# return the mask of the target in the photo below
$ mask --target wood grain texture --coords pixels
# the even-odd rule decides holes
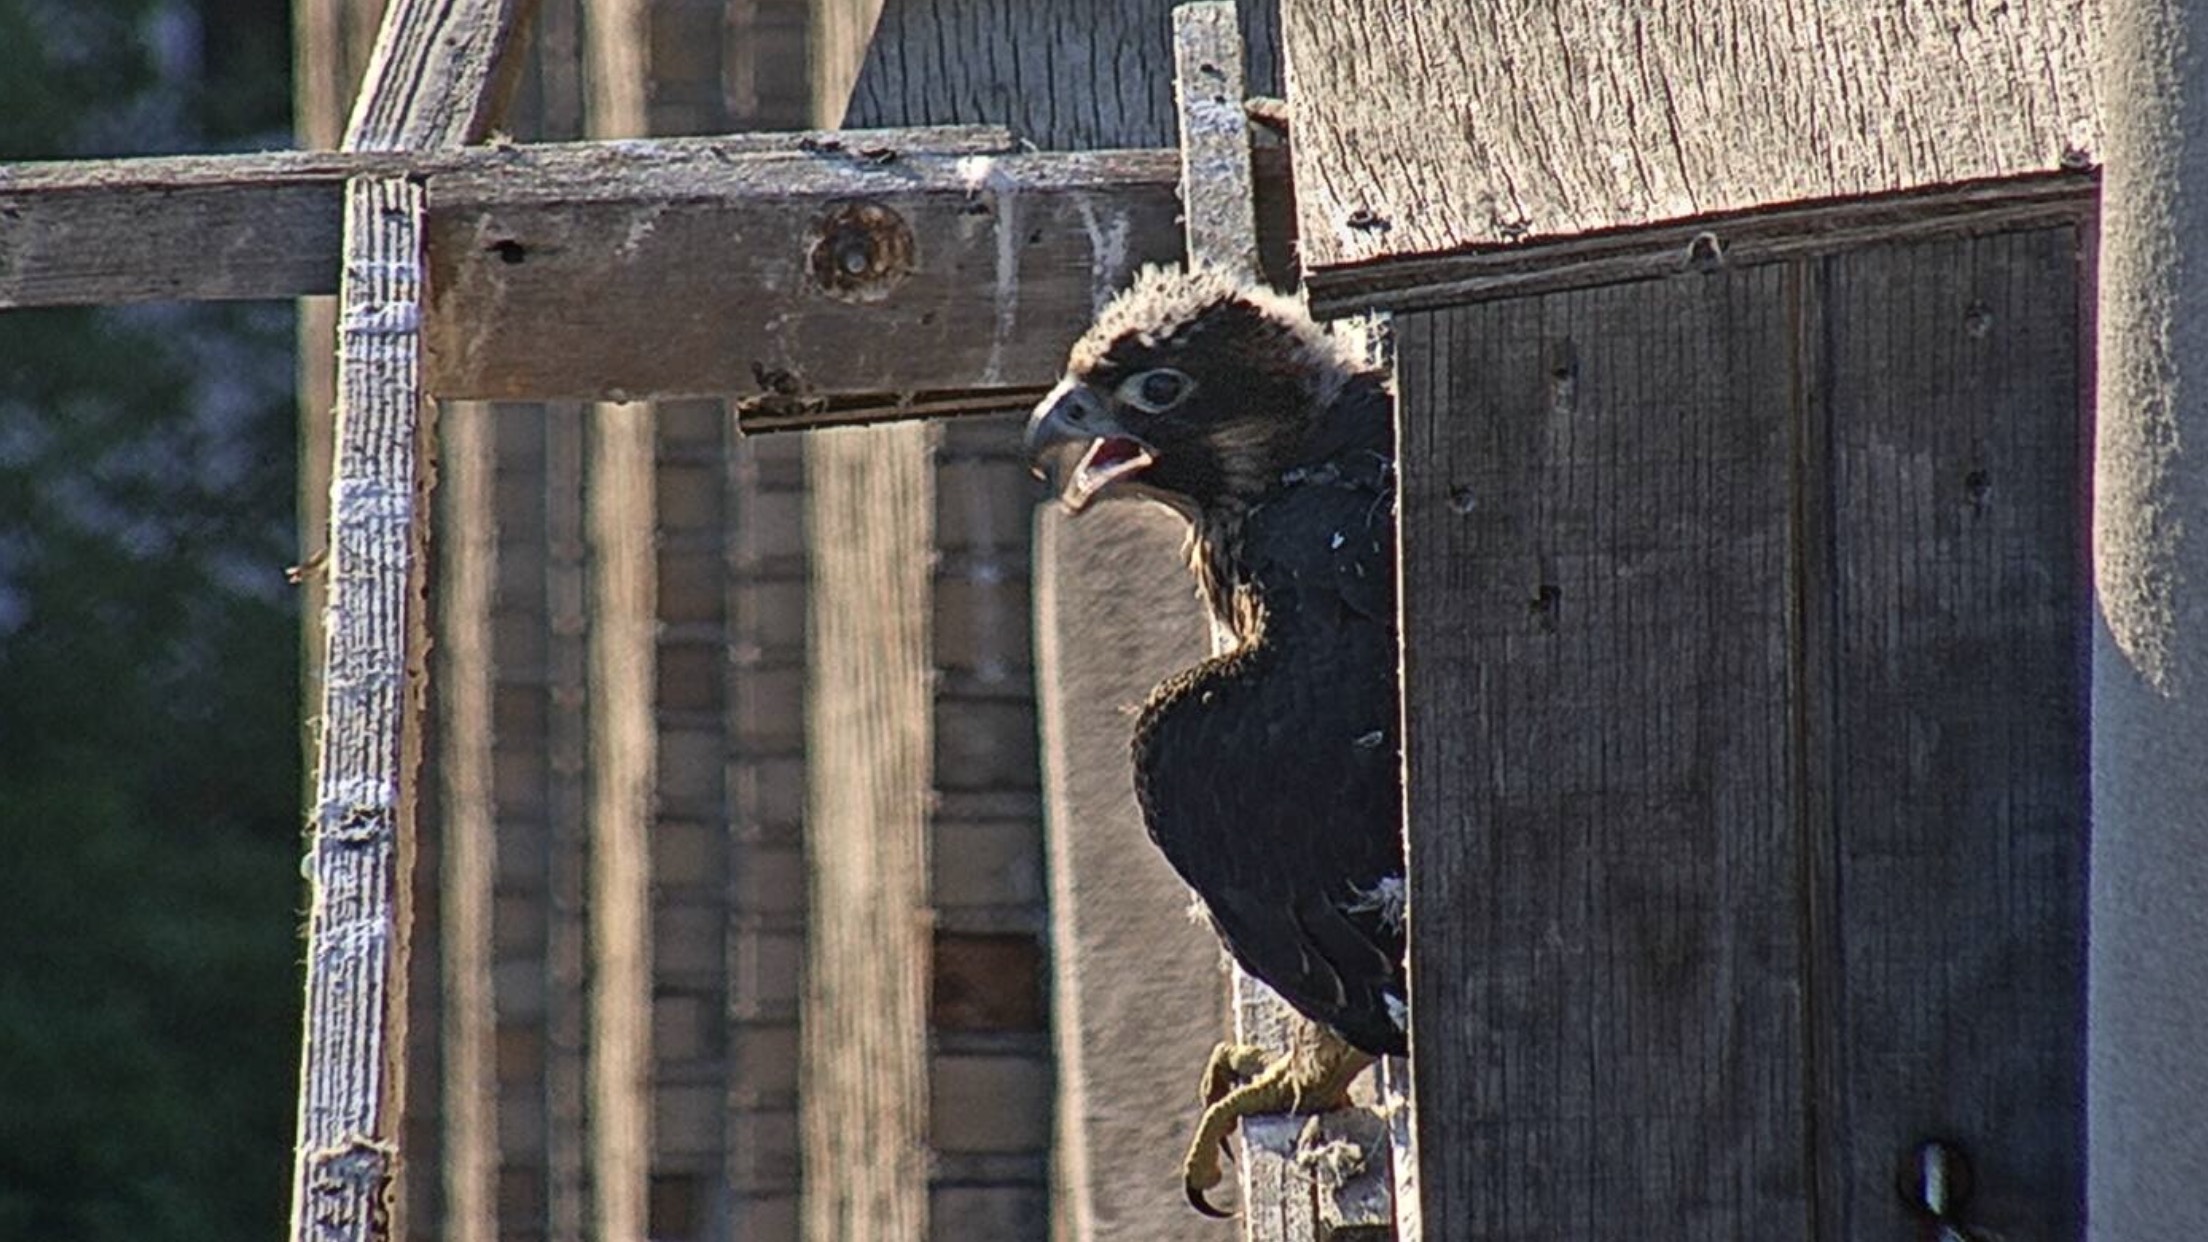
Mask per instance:
[[[1398,316],[1402,432],[1403,612],[1419,1182],[1426,1228],[1479,1238],[1801,1236],[1808,1218],[1799,1076],[1792,779],[1788,764],[1791,346],[1783,269],[1767,268]]]
[[[1833,1237],[1902,1236],[1912,1226],[1890,1184],[1909,1147],[1933,1136],[1959,1141],[1975,1169],[1967,1223],[2009,1237],[2079,1238],[2083,1224],[2086,755],[2080,410],[2079,234],[2062,227],[1959,243],[1870,249],[1830,261],[1826,277],[1830,422],[1834,719],[1831,752],[1839,956],[1833,1151],[1842,1194]]]
[[[426,150],[458,147],[485,139],[494,124],[521,58],[518,32],[525,27],[538,0],[401,0],[386,11],[341,145],[351,150]]]
[[[852,89],[862,69],[885,0],[814,0],[808,7],[807,44],[812,117],[817,124],[840,125],[848,109]]]
[[[2098,176],[2065,170],[1871,198],[1823,201],[1698,217],[1690,222],[1526,242],[1508,247],[1364,262],[1310,273],[1306,289],[1314,314],[1326,319],[1373,309],[1407,311],[1706,271],[1839,253],[1866,246],[1958,236],[1979,236],[2073,222],[2091,213],[2098,198]]]
[[[1195,663],[1209,653],[1209,633],[1179,559],[1186,525],[1162,508],[1128,504],[1100,507],[1074,522],[1054,505],[1035,514],[1037,693],[1042,729],[1055,967],[1053,997],[1059,1069],[1059,1152],[1067,1186],[1056,1210],[1074,1237],[1089,1242],[1145,1242],[1160,1237],[1219,1239],[1240,1226],[1196,1218],[1172,1190],[1194,1117],[1195,1086],[1205,1055],[1232,1023],[1216,936],[1188,916],[1190,893],[1143,833],[1128,760],[1129,714],[1166,672]]]
[[[887,160],[841,151],[729,159],[714,166],[633,177],[614,167],[568,179],[539,169],[526,178],[457,176],[433,182],[436,314],[432,321],[436,389],[444,396],[745,394],[788,406],[821,394],[1046,385],[1062,370],[1064,351],[1099,299],[1141,264],[1177,257],[1177,161],[1168,153],[945,155],[912,152]]]
[[[646,1237],[652,1145],[653,885],[650,844],[659,748],[654,716],[657,622],[654,449],[655,412],[651,406],[599,405],[591,411],[585,522],[590,556],[589,667],[591,816],[589,836],[590,1022],[589,1100],[593,1237]]]
[[[1173,12],[1175,92],[1181,167],[1180,191],[1189,264],[1221,267],[1252,281],[1260,279],[1249,122],[1243,109],[1246,96],[1242,41],[1232,0],[1200,0],[1179,5]]]
[[[1404,600],[1421,1194],[1426,1218],[1494,1238],[1668,1234],[1861,1238],[1916,1229],[1895,1188],[1898,1169],[1923,1139],[1958,1142],[1976,1173],[1966,1222],[2011,1236],[2077,1237],[2082,1181],[2084,760],[2077,228],[1930,241],[1398,317],[1404,418]]]
[[[499,1162],[496,1045],[497,1015],[493,984],[496,870],[495,719],[493,704],[496,517],[495,429],[489,407],[467,406],[445,412],[443,420],[437,622],[440,738],[435,763],[442,776],[439,820],[443,838],[437,885],[441,906],[437,930],[442,959],[439,1057],[443,1079],[437,1173],[444,1192],[439,1219],[415,1217],[416,1225],[458,1242],[494,1242],[498,1235],[497,1173]]]
[[[587,912],[589,973],[587,1070],[589,1199],[586,1234],[599,1238],[649,1237],[648,1195],[652,1170],[655,1075],[652,1063],[655,927],[650,843],[660,751],[654,712],[658,601],[656,587],[656,411],[649,405],[598,404],[588,410],[588,452],[570,476],[582,486],[588,567],[588,755],[589,791]],[[647,98],[652,88],[648,0],[588,0],[580,15],[583,130],[593,139],[630,139],[650,131]]]
[[[534,1086],[541,1148],[542,1229],[549,1242],[580,1242],[590,1235],[593,1214],[592,1037],[592,855],[594,820],[591,655],[593,605],[585,473],[593,448],[586,410],[571,405],[513,410],[518,417],[543,417],[541,472],[542,558],[502,557],[502,572],[517,577],[534,568],[531,590],[542,655],[543,730],[532,758],[541,772],[542,851],[532,869],[543,902],[543,954],[534,961],[539,993],[531,1010],[541,1035],[541,1077]]]
[[[346,204],[348,276],[341,299],[338,429],[332,485],[323,689],[307,873],[310,881],[306,1015],[291,1228],[294,1239],[379,1241],[391,1236],[405,972],[405,886],[424,647],[418,640],[425,475],[421,373],[423,194],[409,181],[366,178],[352,184]]]
[[[805,814],[812,887],[800,1105],[806,1175],[803,1191],[804,1236],[821,1242],[860,1237],[905,1242],[925,1238],[928,1229],[927,828],[933,731],[928,624],[932,501],[928,427],[911,423],[893,428],[823,432],[806,450],[812,554],[807,751],[813,772]]]
[[[1304,259],[1312,267],[1640,225],[1796,200],[1885,192],[2090,164],[2101,146],[2095,83],[2099,4],[2026,0],[1985,8],[1916,0],[1887,4],[1794,5],[1676,0],[1625,6],[1586,1],[1466,5],[1440,0],[1377,7],[1340,0],[1286,0],[1284,18]]]
[[[895,134],[806,132],[596,143],[502,144],[464,149],[400,151],[297,151],[0,164],[0,307],[192,299],[261,299],[333,293],[337,290],[343,185],[355,176],[467,177],[474,184],[506,174],[517,182],[543,176],[564,184],[688,173],[693,187],[732,157],[791,153],[832,144],[859,152],[893,147],[947,155],[1007,153],[1015,148],[1006,130],[976,125]]]
[[[1173,63],[1171,14],[1175,0],[1144,0],[1101,6],[1070,0],[884,0],[844,123],[872,125],[999,124],[1046,149],[1058,151],[1167,146],[1178,132],[1172,80],[1165,68]],[[1279,23],[1271,0],[1237,0],[1238,17],[1248,51],[1250,88],[1261,94],[1279,94]]]

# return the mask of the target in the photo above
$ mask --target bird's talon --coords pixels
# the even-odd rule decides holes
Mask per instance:
[[[1223,1210],[1213,1207],[1208,1201],[1203,1190],[1191,1184],[1185,1187],[1188,1202],[1200,1214],[1215,1219],[1230,1219],[1234,1214],[1232,1210]]]

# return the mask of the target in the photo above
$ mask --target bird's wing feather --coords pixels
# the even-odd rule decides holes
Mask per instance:
[[[1268,622],[1260,648],[1210,662],[1162,688],[1137,731],[1138,790],[1152,837],[1201,898],[1235,958],[1296,1007],[1372,1051],[1401,1051],[1402,1033],[1391,1021],[1388,997],[1402,998],[1400,910],[1372,897],[1402,875],[1393,592],[1391,491],[1385,481],[1333,475],[1308,476],[1252,513],[1244,525],[1244,564],[1264,596]]]

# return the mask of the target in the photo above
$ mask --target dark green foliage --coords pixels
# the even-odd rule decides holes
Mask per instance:
[[[0,1239],[226,1239],[279,1236],[287,1202],[299,1004],[296,606],[281,570],[294,553],[290,311],[287,306],[166,307],[0,313]],[[268,0],[0,0],[0,160],[282,144],[288,98],[286,5]]]

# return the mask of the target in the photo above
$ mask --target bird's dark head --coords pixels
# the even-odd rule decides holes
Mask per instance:
[[[1208,270],[1191,273],[1151,266],[1101,311],[1096,322],[1072,348],[1066,377],[1038,406],[1027,425],[1026,444],[1038,474],[1045,476],[1068,508],[1077,511],[1101,496],[1127,494],[1161,500],[1192,516],[1221,507],[1247,504],[1300,461],[1319,419],[1347,383],[1362,371],[1352,350],[1314,322],[1297,301]]]

